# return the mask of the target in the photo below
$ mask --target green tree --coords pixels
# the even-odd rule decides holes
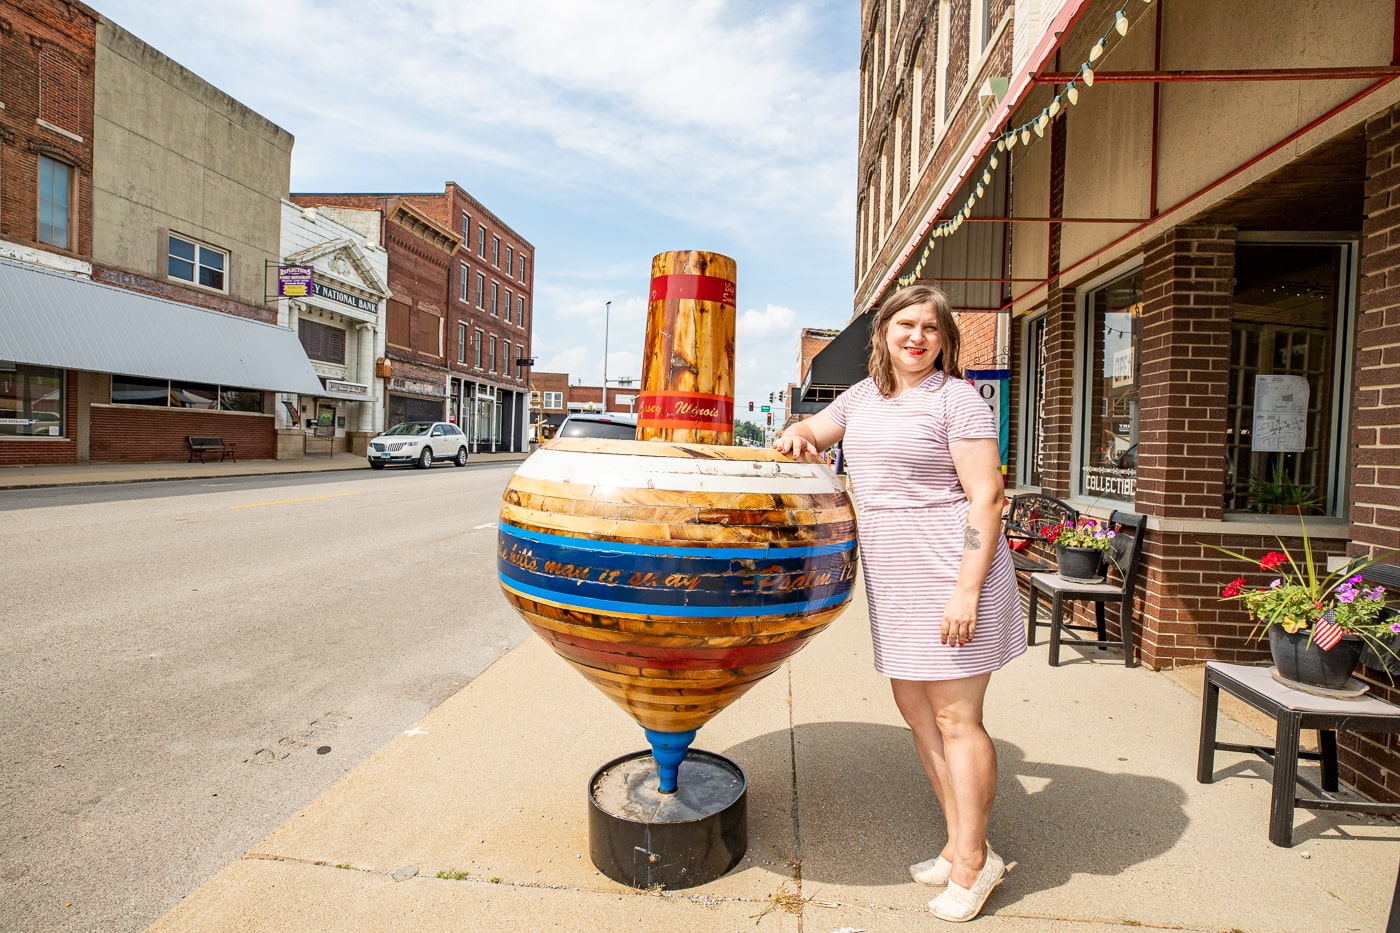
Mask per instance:
[[[735,442],[755,446],[762,446],[764,437],[764,432],[758,425],[745,421],[736,421],[734,435]]]

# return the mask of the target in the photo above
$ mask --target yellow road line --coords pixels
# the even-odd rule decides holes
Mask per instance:
[[[230,509],[239,509],[317,500],[356,495],[361,494],[358,492],[346,492],[319,496],[307,497],[231,506],[227,507]]]

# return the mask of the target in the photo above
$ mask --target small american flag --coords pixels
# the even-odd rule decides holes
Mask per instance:
[[[1345,633],[1344,629],[1333,621],[1331,610],[1320,617],[1314,627],[1313,642],[1324,650],[1329,650],[1341,640]]]

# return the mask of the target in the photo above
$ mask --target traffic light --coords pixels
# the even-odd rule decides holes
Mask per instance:
[[[775,399],[774,398],[774,393],[770,391],[770,403],[773,403]]]
[[[748,410],[752,412],[754,409],[754,403],[753,401],[749,401],[748,406]]]
[[[772,414],[770,411],[767,415],[767,423],[770,427],[772,424]]]
[[[784,392],[780,390],[777,394],[777,400],[781,402],[784,400]]]

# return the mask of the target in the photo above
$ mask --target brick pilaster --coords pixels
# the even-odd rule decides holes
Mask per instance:
[[[1139,439],[1136,500],[1138,510],[1157,517],[1215,519],[1222,518],[1229,385],[1235,229],[1225,226],[1180,226],[1147,245],[1144,256],[1143,308],[1140,323],[1141,384],[1139,391]]]
[[[1060,287],[1058,282],[1050,286],[1047,297],[1047,320],[1045,338],[1045,387],[1043,404],[1042,489],[1049,494],[1063,497],[1069,494],[1071,447],[1073,440],[1073,409],[1075,374],[1075,295],[1073,290]]]
[[[1400,423],[1394,415],[1400,405],[1400,106],[1371,119],[1366,125],[1367,159],[1361,253],[1359,300],[1353,366],[1355,392],[1352,399],[1350,553],[1372,555],[1400,547]],[[1344,733],[1339,738],[1339,778],[1375,800],[1400,800],[1400,736]],[[1379,673],[1364,672],[1374,694],[1400,703],[1400,690]],[[1387,562],[1400,563],[1392,556]]]

